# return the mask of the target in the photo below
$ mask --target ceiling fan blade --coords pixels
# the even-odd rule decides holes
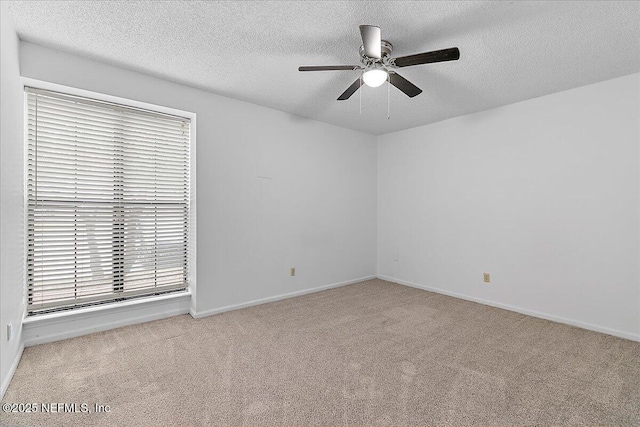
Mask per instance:
[[[460,56],[459,48],[455,47],[446,49],[405,56],[396,58],[393,61],[397,67],[402,67],[447,61],[458,60]]]
[[[380,28],[376,26],[366,25],[360,25],[360,30],[363,42],[364,50],[365,55],[371,58],[381,59],[381,33]]]
[[[362,79],[358,78],[355,82],[346,89],[346,90],[336,99],[340,101],[349,99],[360,87],[362,84]]]
[[[336,66],[301,66],[297,69],[300,71],[337,71],[344,70],[349,71],[361,69],[361,66],[357,65],[340,65]]]
[[[422,93],[422,90],[407,80],[403,77],[396,73],[390,73],[389,75],[390,83],[411,98],[412,98]]]

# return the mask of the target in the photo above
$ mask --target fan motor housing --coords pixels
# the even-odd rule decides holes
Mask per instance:
[[[385,58],[390,56],[393,49],[392,45],[389,41],[385,40],[381,40],[381,54],[382,58]],[[371,61],[375,61],[378,59],[376,58],[371,58],[367,57],[364,53],[364,45],[362,45],[359,50],[359,54],[363,59],[367,59]]]

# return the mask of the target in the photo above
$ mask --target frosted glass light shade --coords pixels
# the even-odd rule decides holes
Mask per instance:
[[[383,69],[375,68],[365,71],[363,75],[363,80],[366,85],[370,87],[377,87],[381,85],[386,81],[387,77],[387,72]]]

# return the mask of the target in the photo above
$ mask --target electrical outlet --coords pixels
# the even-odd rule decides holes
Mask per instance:
[[[291,267],[293,268],[290,268],[290,276],[295,276],[296,272],[296,271],[295,267]]]
[[[6,331],[7,341],[10,341],[12,337],[12,324],[10,323],[8,323],[6,327]]]
[[[484,282],[486,283],[490,283],[490,273],[484,273]]]

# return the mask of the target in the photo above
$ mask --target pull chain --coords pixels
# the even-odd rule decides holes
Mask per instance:
[[[389,121],[390,117],[390,74],[387,74],[387,87],[388,109],[388,114],[387,118]]]
[[[360,76],[360,83],[359,94],[360,112],[360,116],[362,113],[362,78],[362,73]]]

